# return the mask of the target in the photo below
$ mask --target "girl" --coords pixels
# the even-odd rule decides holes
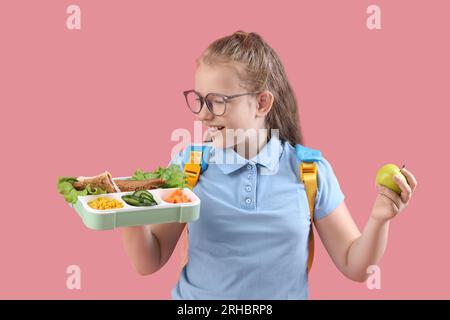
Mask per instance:
[[[278,55],[258,34],[239,31],[211,43],[198,60],[195,81],[195,90],[187,90],[185,94],[188,106],[207,127],[213,142],[209,157],[209,167],[201,176],[194,190],[202,201],[200,218],[189,225],[189,258],[172,293],[173,299],[306,299],[308,295],[308,239],[311,221],[305,188],[299,177],[299,161],[294,146],[303,143],[296,99]],[[329,162],[323,157],[318,163],[318,189],[315,203],[314,224],[319,236],[338,269],[351,280],[363,282],[367,276],[367,266],[378,264],[386,248],[390,220],[406,207],[417,184],[415,177],[407,169],[401,169],[408,183],[396,180],[402,191],[400,196],[384,186],[379,186],[372,211],[364,230],[360,233],[347,208],[337,179]],[[179,223],[123,228],[124,246],[138,273],[142,275],[152,274],[164,266],[172,254],[185,226]],[[243,136],[238,134],[229,135],[232,130],[254,132]],[[182,154],[171,162],[181,165]],[[224,157],[235,161],[220,161]]]

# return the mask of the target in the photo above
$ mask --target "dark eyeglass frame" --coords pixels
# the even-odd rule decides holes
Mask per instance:
[[[244,93],[232,95],[227,95],[216,93],[209,93],[204,97],[198,92],[194,90],[188,90],[183,92],[186,102],[188,106],[189,110],[195,114],[199,114],[201,111],[206,101],[206,103],[207,107],[210,112],[216,116],[221,116],[226,112],[227,102],[235,98],[247,95],[258,94],[262,92],[262,91]],[[211,102],[207,99],[209,95],[214,95],[219,96],[224,99],[225,106],[224,107],[224,111],[220,114],[215,113],[213,110],[213,106],[209,104]],[[199,96],[201,104],[199,111],[193,111],[190,106],[188,100],[188,94],[192,93],[192,92],[196,93]]]

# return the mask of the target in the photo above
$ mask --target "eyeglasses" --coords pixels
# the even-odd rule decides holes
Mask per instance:
[[[199,93],[194,90],[189,90],[183,92],[188,106],[191,111],[196,114],[200,113],[205,102],[209,111],[216,116],[222,116],[226,111],[226,107],[227,103],[232,99],[246,95],[258,94],[261,92],[252,92],[232,95],[230,96],[225,95],[216,93],[208,93],[205,98]]]

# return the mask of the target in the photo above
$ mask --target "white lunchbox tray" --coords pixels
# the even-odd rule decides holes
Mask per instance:
[[[133,226],[174,222],[184,223],[194,221],[199,218],[200,208],[200,199],[188,188],[184,188],[183,193],[192,201],[184,203],[168,203],[163,200],[166,196],[179,188],[169,188],[167,189],[153,189],[147,190],[152,194],[157,205],[140,207],[132,206],[121,199],[122,196],[131,194],[134,192],[125,192],[96,195],[80,196],[75,204],[71,205],[83,220],[83,222],[88,228],[96,230],[110,230],[119,227]],[[99,197],[116,199],[122,203],[123,207],[118,209],[98,210],[90,207],[87,203]]]

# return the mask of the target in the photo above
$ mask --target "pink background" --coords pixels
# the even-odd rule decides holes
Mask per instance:
[[[120,231],[98,232],[88,230],[56,191],[56,178],[62,175],[94,175],[108,169],[114,176],[129,176],[138,168],[149,170],[168,162],[171,149],[176,143],[169,138],[175,128],[193,129],[193,119],[185,106],[181,91],[193,87],[194,60],[211,41],[240,29],[260,33],[281,57],[298,98],[305,145],[321,150],[333,166],[346,196],[347,205],[360,228],[364,226],[376,195],[374,180],[377,169],[385,163],[405,164],[417,177],[419,185],[408,208],[392,222],[388,248],[381,264],[381,290],[368,290],[365,284],[351,282],[339,273],[320,243],[310,281],[312,299],[450,298],[449,217],[447,203],[450,156],[444,138],[449,136],[449,10],[449,1],[232,1],[214,2],[202,0],[180,1],[10,1],[0,3],[0,90],[2,155],[1,159],[2,197],[0,284],[0,298],[107,298],[168,299],[178,276],[179,255],[177,251],[163,270],[143,278],[134,272],[122,246]],[[66,267],[73,264],[80,265],[82,273],[82,290],[66,290]],[[66,9],[71,3],[81,6],[82,29],[74,32],[66,28]],[[366,7],[374,3],[381,7],[382,30],[368,30],[366,26]]]

